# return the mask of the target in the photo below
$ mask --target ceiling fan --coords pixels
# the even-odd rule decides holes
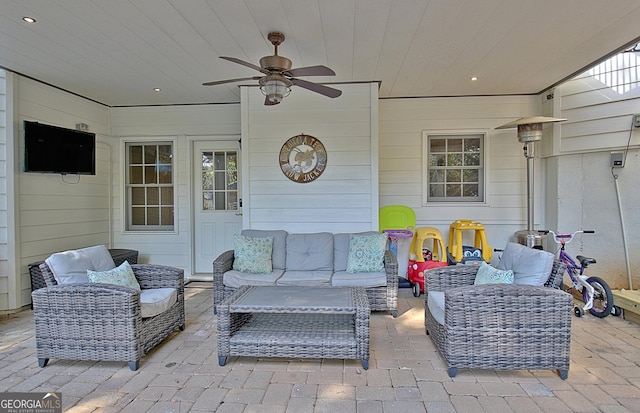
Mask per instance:
[[[248,80],[258,80],[261,90],[265,96],[265,105],[278,105],[284,97],[288,96],[292,86],[298,86],[331,98],[336,98],[343,93],[339,90],[323,85],[296,78],[295,76],[335,76],[335,72],[331,69],[322,65],[303,67],[291,69],[292,62],[288,58],[278,55],[278,46],[284,41],[285,37],[281,32],[270,32],[266,38],[275,46],[274,55],[262,57],[258,66],[237,58],[220,56],[220,58],[254,69],[264,74],[264,76],[258,76],[217,81],[203,83],[204,87]]]

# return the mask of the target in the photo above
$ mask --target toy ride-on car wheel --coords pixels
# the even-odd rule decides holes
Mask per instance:
[[[412,290],[413,294],[415,297],[419,297],[421,293],[421,288],[419,283],[412,283]]]
[[[577,306],[575,307],[574,308],[574,313],[577,317],[581,317],[583,316],[585,312],[584,312],[583,308]]]

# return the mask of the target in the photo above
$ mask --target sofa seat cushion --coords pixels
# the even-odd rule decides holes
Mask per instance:
[[[341,271],[335,272],[332,278],[332,286],[337,287],[366,287],[364,288],[382,287],[386,286],[387,280],[385,272],[368,272],[350,273],[346,271]]]
[[[235,270],[231,270],[224,273],[223,278],[223,284],[228,287],[234,288],[238,288],[245,285],[260,286],[271,286],[275,285],[276,280],[281,277],[284,272],[282,269],[274,269],[271,273],[265,274],[259,274],[245,273]]]
[[[331,286],[331,280],[333,271],[320,270],[312,271],[290,271],[288,270],[276,281],[276,285],[281,286],[303,286],[307,287],[322,286]]]
[[[154,289],[145,289],[140,292],[141,314],[142,318],[152,317],[162,313],[170,308],[177,302],[177,290],[174,288],[158,288]]]
[[[445,319],[445,293],[441,291],[428,291],[427,303],[429,311],[434,318],[439,324],[444,325]]]
[[[98,271],[107,271],[116,267],[114,262],[106,246],[101,245],[72,250],[52,254],[45,261],[51,270],[58,284],[79,283],[85,283],[90,282],[87,274],[87,270]]]
[[[334,255],[333,234],[324,232],[319,233],[297,234],[289,234],[287,238],[286,271],[333,271]]]

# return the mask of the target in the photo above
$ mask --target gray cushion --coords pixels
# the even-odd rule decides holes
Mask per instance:
[[[349,249],[350,241],[350,237],[351,233],[340,233],[338,234],[334,234],[334,271],[346,271],[348,260]],[[366,232],[355,233],[355,235],[366,235],[379,234],[375,231],[368,231]]]
[[[429,311],[434,318],[439,324],[444,325],[445,318],[445,314],[444,310],[445,306],[445,293],[440,291],[428,291],[427,303]]]
[[[177,290],[174,288],[158,288],[154,289],[148,289],[142,290],[140,294],[141,314],[142,318],[152,317],[162,313],[167,310],[177,302]]]
[[[385,272],[367,272],[349,273],[345,271],[336,271],[331,279],[333,287],[366,287],[364,288],[381,287],[386,286],[387,281]]]
[[[246,285],[259,286],[273,286],[278,278],[282,276],[285,270],[279,269],[274,269],[270,274],[257,274],[243,273],[235,270],[231,270],[224,273],[223,278],[223,284],[228,287],[235,288]]]
[[[287,231],[281,230],[266,230],[246,229],[241,231],[241,235],[252,237],[273,237],[272,265],[273,269],[285,269],[286,259],[286,239],[288,234]]]
[[[513,270],[514,274],[514,284],[539,286],[543,286],[549,277],[553,266],[554,256],[552,253],[528,247],[518,243],[509,242],[505,248],[497,268],[501,270]]]
[[[286,266],[287,272],[292,271],[333,271],[334,266],[333,255],[334,250],[333,237],[332,233],[320,232],[322,233],[298,234],[288,234],[286,241]]]
[[[331,286],[331,279],[333,272],[324,270],[320,271],[319,270],[313,271],[291,271],[288,270],[276,281],[276,285],[281,286],[303,286],[307,287],[322,286]]]
[[[52,254],[45,261],[53,273],[55,279],[58,284],[79,283],[88,283],[87,270],[98,271],[107,271],[115,268],[115,264],[106,246],[101,245],[72,250]]]

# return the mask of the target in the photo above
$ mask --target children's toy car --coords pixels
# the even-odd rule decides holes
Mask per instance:
[[[415,297],[419,297],[421,293],[424,293],[424,281],[425,283],[424,275],[425,271],[434,268],[442,267],[449,265],[445,262],[437,261],[432,261],[428,260],[423,262],[409,261],[409,265],[407,274],[412,287],[412,292]]]

